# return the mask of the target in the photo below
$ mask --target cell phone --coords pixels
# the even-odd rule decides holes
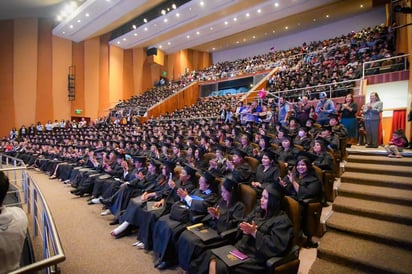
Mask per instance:
[[[169,180],[172,180],[173,175],[171,171],[169,174]]]

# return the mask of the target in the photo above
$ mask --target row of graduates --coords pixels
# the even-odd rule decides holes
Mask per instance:
[[[313,170],[310,160],[306,157],[300,157],[295,171],[290,171],[283,179],[275,176],[279,174],[274,163],[275,156],[270,151],[266,151],[262,160],[263,174],[256,173],[255,180],[261,180],[260,185],[253,187],[259,192],[260,205],[245,219],[245,206],[240,202],[238,182],[233,178],[226,177],[221,185],[220,193],[221,197],[219,202],[217,184],[214,176],[208,171],[201,172],[197,187],[195,169],[187,165],[180,170],[179,177],[169,176],[174,169],[174,164],[170,162],[164,162],[160,176],[158,170],[162,164],[155,160],[150,161],[145,177],[146,183],[146,188],[137,190],[136,186],[126,183],[111,199],[101,200],[117,218],[111,224],[121,223],[111,233],[114,237],[119,238],[130,233],[138,227],[136,246],[146,250],[153,250],[155,255],[155,268],[164,269],[178,263],[183,269],[193,273],[203,273],[208,267],[207,261],[210,253],[206,252],[209,248],[236,242],[237,239],[227,239],[223,238],[209,243],[204,243],[191,232],[186,230],[187,226],[200,221],[221,233],[231,228],[236,228],[241,222],[239,235],[241,239],[236,246],[254,260],[240,267],[256,269],[261,269],[265,267],[264,263],[267,258],[284,255],[290,247],[291,237],[291,224],[278,205],[270,209],[266,208],[269,195],[266,189],[274,189],[270,192],[280,195],[287,194],[299,201],[308,198],[319,197],[321,190],[320,182]],[[128,196],[130,200],[124,210],[120,210]],[[272,177],[271,182],[265,181],[261,176]],[[188,210],[186,214],[179,210],[182,206]],[[136,197],[130,199],[130,191],[135,193]],[[148,201],[157,201],[149,206]],[[275,220],[267,217],[276,217]]]

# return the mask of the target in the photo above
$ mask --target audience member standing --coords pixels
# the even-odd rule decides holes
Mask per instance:
[[[363,106],[364,117],[365,119],[366,138],[367,148],[377,148],[379,139],[379,127],[381,118],[380,115],[383,109],[383,102],[379,98],[378,94],[375,92],[370,93],[370,102]]]
[[[335,113],[335,107],[333,101],[327,98],[327,96],[325,92],[321,92],[319,96],[320,100],[317,104],[315,110],[318,116],[317,123],[321,125],[323,125],[329,122],[329,114],[334,113]]]
[[[358,111],[358,105],[354,102],[352,94],[348,94],[345,99],[345,102],[341,105],[339,109],[339,113],[341,113],[341,122],[343,125],[347,130],[348,134],[349,142],[355,144],[357,139],[358,132],[356,115]]]

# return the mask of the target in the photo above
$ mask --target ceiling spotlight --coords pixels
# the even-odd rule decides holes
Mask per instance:
[[[329,15],[326,15],[326,18],[329,18]]]
[[[144,23],[147,23],[149,21],[145,18],[143,19]]]
[[[233,21],[235,21],[236,23],[237,19],[236,16],[235,18],[234,16]]]
[[[57,21],[62,21],[62,16],[58,15],[57,17]]]
[[[138,34],[136,33],[134,33],[134,36],[138,36]]]
[[[261,13],[261,9],[259,9],[258,8],[257,13]]]
[[[279,3],[277,2],[273,5],[276,7],[280,6],[279,5]]]
[[[200,32],[198,31],[195,33],[198,35],[200,35]]]
[[[167,23],[168,21],[168,19],[166,18],[164,18],[164,23]]]
[[[133,24],[132,27],[132,29],[136,29],[137,28],[135,24]]]
[[[227,25],[228,25],[228,21],[225,21],[224,24]]]
[[[89,13],[86,13],[85,16],[88,17],[90,16]]]
[[[204,2],[202,0],[200,3],[200,6],[204,6]]]
[[[176,4],[172,4],[172,8],[174,9],[178,8],[176,6]]]
[[[190,35],[187,35],[186,38],[189,39],[190,39]]]
[[[71,25],[68,27],[72,29],[73,27],[73,25]]]
[[[166,10],[162,9],[161,12],[162,15],[165,15],[166,14]]]
[[[171,44],[171,42],[166,43],[170,46]]]
[[[176,13],[176,17],[180,17],[180,14],[178,13]]]
[[[124,38],[123,37],[123,41],[126,41],[128,39]]]
[[[147,31],[149,29],[146,27],[145,26],[144,31]]]
[[[251,15],[248,13],[246,13],[246,17],[249,17]]]

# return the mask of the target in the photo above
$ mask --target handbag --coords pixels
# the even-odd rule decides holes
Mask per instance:
[[[170,219],[180,222],[184,223],[189,222],[190,218],[190,211],[188,207],[184,204],[180,202],[177,202],[172,205],[170,213]]]

